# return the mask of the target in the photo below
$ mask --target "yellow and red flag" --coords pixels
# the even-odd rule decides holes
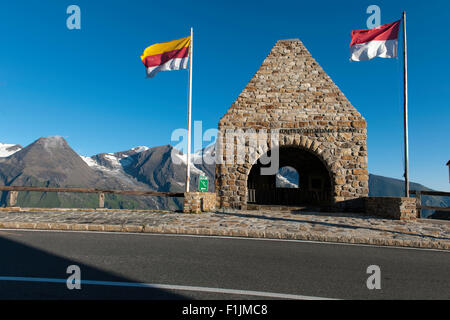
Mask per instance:
[[[146,67],[148,77],[153,77],[160,71],[167,71],[184,69],[188,69],[189,49],[191,41],[191,36],[167,42],[159,43],[150,46],[146,48],[141,56],[142,61]]]

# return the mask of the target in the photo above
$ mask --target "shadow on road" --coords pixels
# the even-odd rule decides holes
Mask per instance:
[[[81,271],[81,281],[86,280],[123,282],[134,282],[134,281],[106,271],[35,248],[0,236],[0,277],[22,277],[67,279],[71,274],[66,273],[67,267],[71,265],[78,265]],[[10,281],[0,280],[0,299],[83,299],[134,299],[171,300],[183,300],[189,298],[162,289],[107,286],[100,285],[82,284],[80,290],[69,290],[65,283],[26,282],[22,281]]]

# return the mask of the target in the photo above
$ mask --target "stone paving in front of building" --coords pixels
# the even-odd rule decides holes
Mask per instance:
[[[450,250],[450,222],[444,221],[421,219],[417,221],[408,221],[390,220],[353,214],[301,212],[297,213],[278,211],[220,211],[216,213],[188,214],[169,212],[134,211],[126,210],[60,210],[42,209],[38,210],[24,209],[8,209],[2,208],[0,212],[0,229],[24,229],[129,232],[233,236],[264,238],[318,241],[426,248]]]

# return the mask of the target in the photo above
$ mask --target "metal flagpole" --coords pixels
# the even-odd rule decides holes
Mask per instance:
[[[403,12],[403,47],[404,69],[404,135],[405,169],[404,175],[405,179],[405,197],[409,197],[409,171],[408,148],[408,93],[407,70],[407,49],[406,26],[406,14],[407,13]]]
[[[189,80],[188,103],[188,128],[187,151],[187,157],[186,180],[186,186],[185,188],[186,192],[189,192],[190,176],[190,164],[191,142],[191,113],[192,91],[192,74],[193,52],[193,28],[191,27],[190,43],[189,52],[190,57],[189,58]]]

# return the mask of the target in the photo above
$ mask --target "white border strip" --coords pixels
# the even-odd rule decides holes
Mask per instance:
[[[387,249],[401,249],[408,250],[431,251],[447,253],[450,253],[450,251],[441,249],[421,248],[413,247],[373,245],[369,244],[348,243],[342,242],[315,241],[311,240],[280,239],[270,238],[260,238],[236,236],[226,236],[204,235],[182,234],[155,233],[139,232],[127,232],[105,231],[94,231],[72,230],[56,230],[34,229],[14,229],[6,228],[4,229],[0,228],[0,237],[1,235],[1,231],[14,231],[37,232],[45,232],[68,233],[82,233],[93,234],[126,235],[153,236],[178,237],[205,238],[230,239],[264,241],[286,242],[318,244],[325,245],[333,245],[354,246],[369,247]]]
[[[106,281],[80,280],[80,285],[94,285],[107,286],[130,287],[157,289],[172,290],[184,291],[203,292],[224,294],[241,295],[263,297],[286,299],[303,300],[337,300],[337,299],[309,296],[268,292],[247,290],[229,289],[205,287],[194,286],[174,285],[160,284],[140,283],[128,282]],[[0,276],[0,281],[15,281],[28,282],[51,283],[67,283],[68,279],[48,278],[24,277],[12,277]]]

